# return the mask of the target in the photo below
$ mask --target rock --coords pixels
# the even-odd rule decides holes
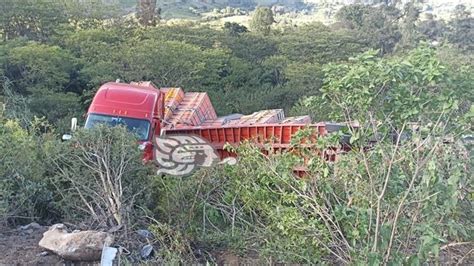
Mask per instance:
[[[109,246],[113,243],[114,237],[109,233],[94,231],[84,231],[73,233],[68,233],[65,226],[62,224],[56,224],[43,234],[43,238],[39,241],[39,246],[52,252],[67,260],[78,261],[96,261],[101,259],[101,252],[104,246]]]
[[[153,246],[149,244],[146,245],[141,249],[140,254],[143,259],[146,259],[153,255]]]
[[[20,230],[28,230],[33,229],[33,230],[37,229],[41,229],[42,227],[42,226],[35,222],[33,222],[27,225],[21,226],[20,225]]]
[[[48,256],[49,254],[49,252],[48,251],[44,251],[40,253],[35,256],[40,257]]]
[[[153,234],[148,230],[143,229],[139,229],[138,231],[137,229],[137,234],[143,237],[148,239],[153,237]]]

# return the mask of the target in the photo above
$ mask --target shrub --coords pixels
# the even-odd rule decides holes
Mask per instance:
[[[265,156],[256,148],[247,145],[239,148],[239,164],[200,171],[190,178],[157,177],[160,199],[159,208],[160,218],[193,236],[194,242],[211,249],[227,248],[239,253],[257,252],[263,258],[286,263],[311,263],[336,260],[343,263],[377,264],[382,262],[405,263],[438,260],[441,246],[451,242],[467,240],[472,233],[472,217],[463,211],[466,207],[471,208],[468,194],[471,189],[469,162],[466,149],[462,143],[443,143],[443,138],[431,136],[422,140],[416,133],[412,139],[393,144],[391,138],[379,142],[368,150],[356,149],[342,156],[336,163],[329,163],[315,157],[309,162],[310,173],[300,180],[293,175],[293,167],[301,162],[291,154]]]
[[[458,104],[462,94],[447,88],[450,82],[446,70],[431,48],[419,47],[406,56],[380,59],[372,52],[368,52],[346,63],[330,66],[325,71],[325,83],[321,90],[323,98],[311,97],[302,103],[307,108],[326,113],[328,117],[349,122],[358,121],[361,127],[350,128],[351,150],[334,162],[328,162],[313,154],[312,149],[323,149],[334,146],[340,135],[336,134],[320,138],[307,150],[302,151],[308,162],[308,174],[300,180],[293,175],[293,168],[301,163],[301,159],[290,153],[264,155],[258,148],[246,145],[237,148],[239,163],[233,166],[222,166],[197,172],[192,178],[157,177],[155,184],[159,193],[159,213],[162,220],[173,224],[193,237],[195,242],[210,249],[226,248],[245,253],[256,251],[263,258],[273,261],[288,263],[302,263],[331,262],[361,264],[416,264],[429,261],[441,261],[440,252],[454,242],[472,241],[473,223],[471,202],[472,184],[471,146],[465,145],[462,135],[470,133],[472,113],[465,108],[459,111]]]
[[[43,145],[52,141],[52,134],[38,134],[38,129],[47,127],[43,120],[33,120],[29,125],[30,131],[23,129],[18,121],[5,119],[0,115],[0,183],[0,213],[2,222],[15,223],[31,220],[45,221],[54,218],[54,210],[49,209],[53,196],[46,180],[48,169],[48,165],[45,159],[48,155],[44,153]]]
[[[150,202],[147,200],[150,195],[148,183],[149,169],[143,163],[136,139],[123,128],[111,128],[103,127],[87,130],[80,130],[71,142],[61,142],[52,134],[43,132],[48,131],[48,125],[37,119],[31,123],[29,132],[24,129],[14,120],[0,119],[0,146],[2,163],[0,167],[0,213],[4,222],[14,223],[35,220],[43,223],[62,222],[80,223],[92,226],[112,227],[113,226],[126,227],[138,221],[138,215],[146,211]]]
[[[56,203],[63,212],[65,218],[74,221],[82,221],[87,220],[93,224],[106,227],[119,226],[127,226],[137,221],[137,214],[147,209],[149,192],[148,181],[149,172],[147,166],[143,164],[142,159],[136,138],[124,128],[120,127],[113,128],[102,126],[91,129],[79,130],[71,141],[63,144],[61,151],[54,155],[53,162],[55,166],[56,173],[51,180],[58,195]]]

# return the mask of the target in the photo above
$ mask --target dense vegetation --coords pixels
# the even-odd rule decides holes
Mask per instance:
[[[337,260],[342,263],[415,263],[440,260],[440,252],[449,248],[449,243],[473,242],[472,187],[472,128],[474,116],[473,99],[473,17],[460,6],[450,22],[432,19],[420,20],[418,10],[411,4],[401,11],[392,7],[346,6],[337,13],[338,22],[329,26],[316,22],[301,26],[274,29],[271,9],[259,8],[254,14],[250,28],[228,22],[221,30],[189,22],[168,26],[155,20],[123,17],[120,10],[96,0],[81,5],[74,1],[23,1],[2,0],[0,7],[0,73],[3,85],[0,101],[5,104],[0,113],[0,216],[2,222],[13,224],[33,220],[49,223],[60,221],[81,222],[95,228],[120,227],[125,246],[132,229],[147,227],[155,233],[158,260],[167,262],[213,260],[213,252],[223,250],[269,262],[308,263]],[[99,84],[117,79],[124,81],[150,80],[159,86],[182,87],[188,91],[207,91],[219,114],[247,113],[261,109],[282,108],[293,114],[311,114],[313,120],[358,121],[362,129],[351,133],[352,150],[332,164],[310,154],[309,175],[301,180],[293,177],[292,168],[302,160],[291,154],[265,156],[249,144],[239,148],[240,160],[237,165],[203,169],[190,177],[153,176],[152,170],[141,164],[134,138],[121,128],[78,132],[72,142],[60,143],[57,136],[65,131],[72,116],[81,117]],[[313,144],[320,149],[334,144],[341,136],[332,135]],[[101,182],[111,182],[110,189]]]

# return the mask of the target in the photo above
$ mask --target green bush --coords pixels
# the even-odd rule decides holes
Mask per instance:
[[[238,149],[239,161],[237,165],[202,170],[190,178],[156,177],[155,183],[160,197],[157,212],[162,221],[173,225],[193,238],[194,242],[209,249],[229,249],[239,254],[247,254],[255,250],[263,258],[286,263],[312,263],[335,260],[345,263],[379,264],[383,262],[398,263],[422,262],[439,259],[440,247],[453,241],[469,241],[474,227],[471,215],[463,210],[472,208],[468,194],[472,187],[467,150],[462,143],[443,143],[442,138],[434,137],[422,141],[417,137],[396,146],[388,139],[377,144],[368,151],[354,150],[342,156],[333,164],[315,157],[309,162],[310,173],[300,180],[293,175],[293,167],[302,162],[291,154],[264,156],[257,147],[243,146]]]
[[[36,134],[38,127],[41,127],[41,121],[37,120],[31,126],[30,132],[22,128],[17,121],[3,119],[0,114],[0,196],[0,213],[2,222],[16,223],[31,220],[38,220],[43,221],[55,218],[55,213],[50,204],[54,198],[47,181],[47,174],[49,170],[48,160],[47,160],[49,154],[45,153],[44,146],[51,141],[53,136],[49,134],[40,135]]]
[[[129,226],[138,221],[138,214],[144,214],[148,206],[149,189],[148,182],[149,170],[142,160],[142,153],[138,148],[138,143],[135,137],[124,128],[120,127],[109,127],[102,126],[91,129],[76,131],[73,139],[62,144],[61,150],[52,155],[52,162],[55,167],[55,174],[51,176],[50,182],[54,185],[57,196],[54,203],[62,212],[63,219],[74,221],[86,221],[97,225],[109,227],[116,226]]]
[[[0,125],[0,146],[2,163],[0,167],[0,213],[3,221],[13,223],[33,220],[45,223],[68,221],[72,223],[81,222],[103,226],[127,226],[139,221],[138,216],[145,213],[150,203],[148,199],[150,195],[148,183],[149,169],[142,161],[142,155],[135,138],[123,128],[113,128],[101,127],[89,130],[81,130],[75,134],[74,139],[68,142],[61,142],[52,134],[43,132],[49,127],[41,120],[35,120],[28,131],[20,127],[19,123],[13,120],[2,119]]]
[[[308,174],[300,180],[293,175],[294,167],[302,164],[301,159],[290,153],[266,156],[257,148],[247,145],[237,148],[239,163],[234,166],[223,166],[200,171],[190,178],[156,177],[155,184],[159,196],[157,212],[162,220],[189,234],[195,242],[210,249],[227,248],[239,253],[257,252],[264,259],[287,263],[315,263],[321,261],[358,264],[417,263],[440,260],[441,247],[453,242],[472,241],[473,221],[471,212],[463,211],[472,209],[472,183],[471,146],[466,145],[462,136],[470,133],[472,113],[466,108],[458,108],[459,100],[469,104],[469,98],[459,97],[465,92],[446,89],[449,80],[446,70],[431,48],[421,47],[406,56],[380,59],[372,52],[368,52],[346,63],[332,65],[325,70],[325,83],[321,90],[323,98],[311,97],[303,104],[328,116],[349,122],[357,121],[362,127],[350,128],[352,149],[331,163],[314,154],[314,149],[324,149],[335,146],[341,135],[336,134],[320,138],[307,150],[299,150],[307,160]],[[303,138],[307,132],[301,132]]]

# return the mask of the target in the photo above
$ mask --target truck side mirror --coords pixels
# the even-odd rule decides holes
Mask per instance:
[[[71,132],[74,132],[76,130],[77,126],[77,118],[73,117],[71,120]]]
[[[69,134],[63,134],[61,138],[63,142],[64,141],[67,141],[71,139],[72,139],[72,134],[77,128],[77,117],[76,119],[75,117],[71,119],[71,133]]]

